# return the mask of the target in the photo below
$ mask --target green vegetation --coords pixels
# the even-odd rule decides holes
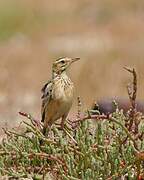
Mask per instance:
[[[116,179],[123,176],[128,177],[131,179],[136,179],[138,173],[142,173],[144,167],[141,163],[141,157],[142,153],[135,149],[133,142],[129,137],[125,142],[123,142],[128,135],[123,128],[126,118],[121,111],[116,110],[109,121],[108,119],[103,120],[101,119],[94,123],[90,121],[83,121],[69,134],[74,137],[72,138],[64,132],[62,134],[54,125],[52,131],[52,137],[49,139],[45,139],[38,129],[32,125],[26,122],[27,126],[28,132],[32,132],[34,136],[31,137],[26,134],[18,134],[14,132],[7,131],[8,138],[2,142],[0,149],[0,169],[1,175],[7,175],[14,178],[27,177],[31,176],[35,179],[40,179],[49,172],[54,177],[61,179],[108,179]],[[135,141],[140,149],[140,150],[144,150],[144,142],[141,138]],[[43,140],[43,146],[39,143],[42,138]],[[141,132],[144,130],[141,124]],[[116,120],[112,122],[112,117]],[[123,126],[119,125],[120,122]]]

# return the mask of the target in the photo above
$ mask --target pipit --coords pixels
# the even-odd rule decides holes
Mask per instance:
[[[73,101],[74,87],[73,83],[68,76],[67,77],[66,71],[70,66],[73,62],[75,62],[81,58],[72,58],[64,57],[58,59],[53,63],[52,70],[52,79],[45,84],[42,89],[42,106],[41,110],[42,116],[42,122],[44,123],[43,132],[44,135],[47,136],[50,129],[53,123],[57,120],[61,118],[61,128],[64,128],[64,124],[70,110]]]

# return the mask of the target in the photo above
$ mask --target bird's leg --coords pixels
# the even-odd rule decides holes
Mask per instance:
[[[65,121],[68,114],[64,114],[62,117],[61,124],[61,129],[64,129]]]

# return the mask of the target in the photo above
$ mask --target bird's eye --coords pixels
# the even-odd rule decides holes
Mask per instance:
[[[63,60],[60,62],[63,64],[66,62]]]

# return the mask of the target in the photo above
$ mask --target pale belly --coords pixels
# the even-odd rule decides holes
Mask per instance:
[[[68,114],[69,111],[72,105],[73,99],[73,94],[74,88],[73,90],[73,86],[74,85],[70,86],[65,89],[63,89],[63,87],[58,86],[60,87],[55,86],[53,90],[53,99],[48,105],[47,109],[49,117],[47,117],[53,121],[55,121],[63,116],[63,115]]]

